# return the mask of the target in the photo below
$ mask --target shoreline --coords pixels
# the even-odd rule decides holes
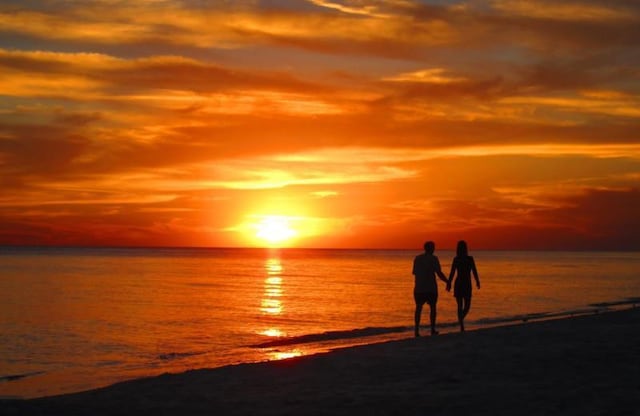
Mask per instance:
[[[281,337],[268,341],[246,345],[242,348],[261,351],[258,355],[263,359],[239,359],[209,365],[205,364],[183,368],[166,368],[162,371],[151,371],[139,370],[114,376],[102,382],[88,382],[83,378],[81,382],[69,383],[69,378],[44,371],[29,371],[6,374],[0,374],[0,383],[12,384],[27,379],[27,390],[9,389],[10,394],[0,394],[0,400],[27,400],[79,393],[104,388],[118,383],[156,377],[166,373],[176,374],[197,369],[206,369],[213,370],[224,367],[245,364],[256,364],[318,354],[325,354],[337,350],[403,340],[412,337],[413,325],[385,327],[367,327],[338,331],[329,331],[290,337]],[[483,318],[467,321],[467,331],[475,331],[499,327],[561,319],[611,312],[636,307],[640,302],[640,298],[632,297],[621,300],[589,304],[582,308],[532,313],[491,318]],[[437,325],[441,335],[458,333],[458,322],[446,321]],[[428,336],[430,325],[422,323],[421,327],[423,336]],[[74,388],[61,388],[57,384],[61,379],[65,385],[72,384]],[[32,394],[37,389],[40,393]]]
[[[335,349],[329,352],[292,358],[285,360],[233,365],[211,369],[203,369],[133,380],[94,390],[57,396],[19,400],[0,400],[2,414],[84,414],[107,415],[124,414],[139,415],[143,412],[201,414],[365,414],[416,413],[455,414],[577,414],[633,414],[640,411],[640,383],[637,378],[640,368],[640,307],[586,315],[541,320],[477,329],[463,333],[451,332],[434,337],[411,338]]]
[[[336,350],[402,340],[412,337],[413,325],[383,327],[365,327],[346,330],[329,331],[290,337],[279,337],[272,340],[239,347],[234,359],[216,361],[212,366],[210,362],[189,366],[181,365],[154,370],[145,368],[110,374],[97,382],[93,379],[88,382],[86,376],[93,377],[88,373],[74,381],[75,374],[66,375],[59,372],[36,371],[32,368],[27,368],[20,372],[0,374],[0,393],[0,400],[26,400],[79,393],[106,387],[119,383],[138,379],[156,377],[166,373],[176,374],[195,369],[215,369],[232,365],[261,363],[311,355],[328,353]],[[467,331],[474,331],[498,327],[602,313],[606,313],[627,308],[636,307],[640,301],[639,297],[628,297],[621,300],[593,303],[580,308],[505,316],[493,318],[483,318],[467,321]],[[453,321],[439,322],[438,329],[442,336],[458,332],[458,323]],[[429,329],[428,323],[421,326],[423,335],[428,335]],[[257,351],[257,356],[248,357],[246,349]]]

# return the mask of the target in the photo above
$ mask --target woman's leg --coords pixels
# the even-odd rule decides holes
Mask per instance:
[[[465,297],[464,301],[463,314],[463,319],[464,317],[465,319],[469,312],[471,303],[471,297],[469,296],[470,297]]]
[[[464,331],[464,317],[463,313],[464,309],[463,303],[464,299],[463,297],[456,297],[457,307],[457,311],[458,319],[461,331]]]

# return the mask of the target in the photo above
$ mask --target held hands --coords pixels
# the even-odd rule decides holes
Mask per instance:
[[[446,289],[448,293],[449,291],[450,293],[451,287],[451,281],[447,281]]]

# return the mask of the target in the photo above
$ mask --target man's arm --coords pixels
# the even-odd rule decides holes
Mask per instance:
[[[436,273],[440,279],[446,283],[449,283],[449,281],[441,270],[439,259],[436,256]]]

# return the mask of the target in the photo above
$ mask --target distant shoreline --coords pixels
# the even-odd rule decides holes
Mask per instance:
[[[637,377],[640,366],[639,346],[640,307],[617,311],[510,325],[433,337],[413,338],[339,349],[327,353],[253,364],[242,364],[134,380],[92,391],[37,399],[0,401],[3,414],[50,414],[139,415],[145,412],[200,414],[350,414],[432,413],[437,414],[541,414],[586,415],[635,413],[640,405]]]

